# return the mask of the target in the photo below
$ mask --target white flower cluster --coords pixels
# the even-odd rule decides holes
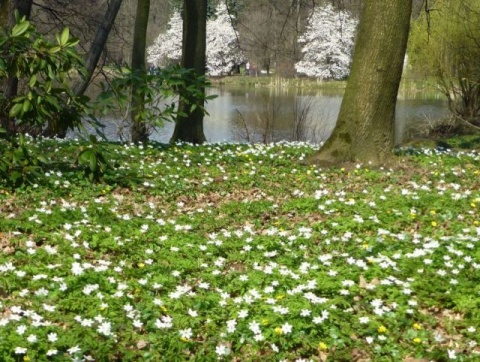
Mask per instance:
[[[237,65],[241,64],[245,59],[239,47],[237,35],[235,30],[232,25],[230,16],[227,7],[223,2],[217,6],[216,17],[207,21],[207,70],[209,75],[216,76],[228,73]],[[148,55],[147,62],[160,67],[180,63],[182,52],[182,34],[183,20],[179,12],[175,11],[169,22],[167,32],[159,35],[152,46],[147,49]]]
[[[303,59],[294,65],[297,72],[306,74],[308,76],[323,79],[342,79],[348,76],[349,72],[354,44],[354,38],[357,21],[344,11],[337,11],[330,4],[316,8],[309,20],[305,34],[298,39],[299,43],[304,44],[302,49]]]

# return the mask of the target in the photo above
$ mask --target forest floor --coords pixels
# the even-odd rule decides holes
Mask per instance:
[[[141,147],[108,143],[109,159],[116,170],[106,175],[102,183],[93,184],[85,180],[79,167],[69,164],[68,156],[81,145],[76,141],[44,141],[36,145],[55,164],[41,182],[14,191],[0,190],[0,361],[94,360],[99,361],[436,361],[478,361],[480,357],[480,156],[476,137],[451,143],[453,149],[418,147],[399,150],[393,168],[370,168],[368,164],[351,164],[343,168],[323,169],[303,162],[318,146],[302,143],[283,143],[267,145],[214,144],[201,146],[151,144]]]

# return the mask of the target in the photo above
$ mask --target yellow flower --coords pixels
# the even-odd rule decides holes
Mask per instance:
[[[437,226],[437,223],[434,221],[432,221],[431,224],[434,228],[435,227]]]
[[[417,344],[420,343],[421,343],[421,339],[417,337],[413,339],[413,342]]]
[[[160,307],[163,312],[167,312],[169,310],[164,306],[162,306]]]
[[[473,208],[477,207],[476,206],[476,205],[473,201],[471,204],[472,209]]]
[[[282,334],[283,332],[283,331],[281,327],[276,327],[274,331],[278,334]]]
[[[430,213],[431,215],[435,215],[436,213],[436,211],[435,210],[431,210]]]
[[[328,347],[324,342],[320,342],[319,345],[319,349],[322,351],[324,351],[328,349]]]
[[[378,328],[378,332],[381,333],[385,333],[387,330],[388,329],[384,326],[382,325]]]
[[[418,330],[422,329],[422,326],[420,324],[416,323],[414,323],[413,326],[414,329]]]
[[[188,338],[182,337],[181,336],[181,340],[185,342],[188,342],[190,340]]]
[[[30,361],[30,359],[26,354],[23,358],[23,361]]]
[[[278,300],[280,300],[284,298],[284,295],[279,295],[275,298]]]
[[[262,322],[262,324],[266,325],[270,324],[269,323],[268,319],[263,319]]]
[[[479,221],[477,220],[475,220],[474,223],[474,225],[479,225]]]
[[[145,264],[143,263],[139,263],[137,264],[139,268],[144,268],[145,266]]]
[[[365,243],[363,244],[362,245],[363,250],[364,249],[368,249],[369,247],[369,245]]]

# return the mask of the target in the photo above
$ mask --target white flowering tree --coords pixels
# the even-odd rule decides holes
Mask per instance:
[[[245,59],[239,47],[236,34],[231,22],[226,5],[222,2],[217,6],[216,13],[216,17],[207,21],[207,66],[208,74],[215,76],[225,74],[231,71],[235,65],[243,63]],[[175,11],[169,22],[167,32],[159,35],[152,46],[148,47],[148,62],[156,66],[163,66],[180,62],[182,47],[182,27],[183,21],[178,11]]]
[[[230,16],[225,3],[221,3],[217,6],[216,13],[216,18],[212,19],[207,22],[207,64],[208,74],[215,76],[224,74],[230,72],[234,66],[244,62],[245,58],[240,50],[235,30],[232,25]]]
[[[148,63],[158,67],[180,63],[182,52],[182,48],[183,20],[179,11],[175,10],[168,24],[168,30],[164,33],[161,34],[155,39],[154,44],[147,48],[148,55],[147,58]]]
[[[304,44],[302,49],[303,59],[295,64],[296,71],[311,77],[322,79],[343,79],[349,75],[350,68],[354,43],[354,38],[357,20],[351,17],[348,12],[336,10],[329,4],[319,8],[316,8],[310,18],[305,33],[298,40],[299,43]]]

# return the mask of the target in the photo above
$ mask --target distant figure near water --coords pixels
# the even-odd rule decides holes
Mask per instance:
[[[248,61],[245,66],[246,74],[246,75],[250,75],[250,64]]]

